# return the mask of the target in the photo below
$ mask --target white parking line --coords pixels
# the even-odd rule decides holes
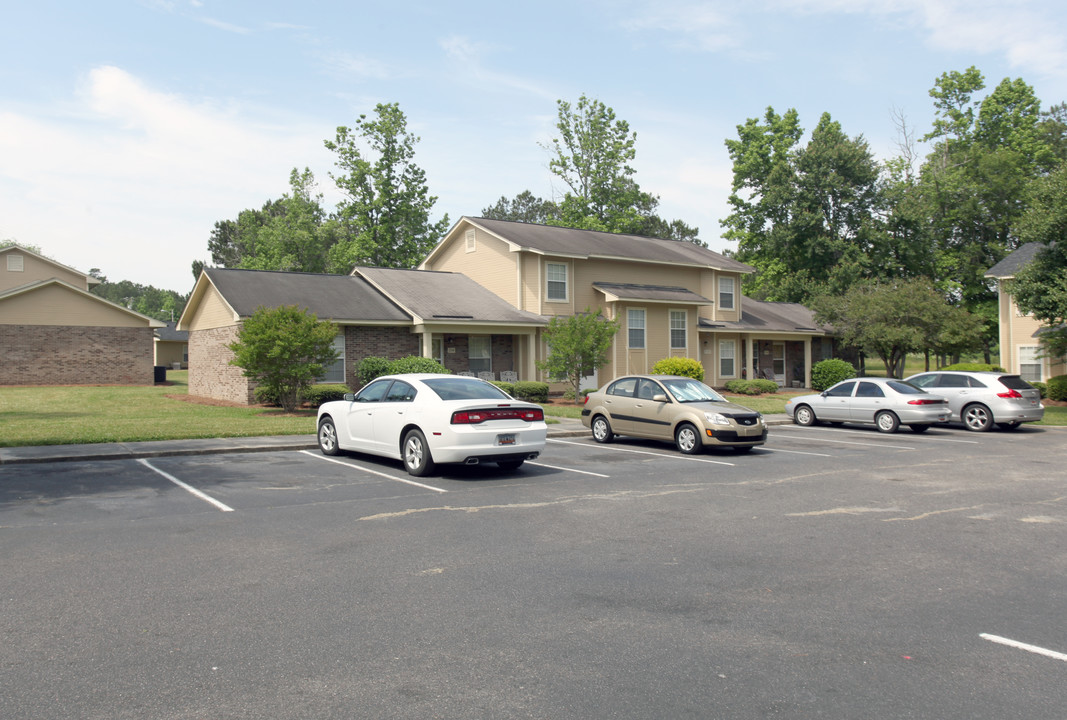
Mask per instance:
[[[985,633],[981,633],[979,637],[990,641],[1044,656],[1057,660],[1067,661],[1067,654],[1012,640],[998,636]]]
[[[827,438],[825,436],[815,437],[802,437],[798,435],[794,435],[789,438],[792,440],[804,440],[814,442],[830,442],[868,447],[873,447],[897,449],[910,450],[914,450],[917,448],[906,446],[901,446],[878,443],[863,443]]]
[[[588,471],[584,471],[571,468],[567,468],[544,464],[545,463],[528,462],[528,464],[562,471],[590,475],[603,478],[610,478],[609,475]]]
[[[803,451],[787,450],[776,448],[770,448],[765,446],[761,446],[760,449],[764,451],[782,453],[806,455],[822,457],[833,457],[832,455],[824,453],[805,452]]]
[[[142,464],[193,495],[211,504],[223,512],[234,512],[234,509],[183,482],[171,475],[153,466],[146,459],[138,459],[138,462]]]
[[[921,439],[924,440],[939,442],[951,442],[963,444],[979,444],[979,441],[973,440],[963,440],[952,438],[945,438],[938,436],[921,435]],[[833,429],[825,428],[826,432],[830,432],[846,434],[865,435],[869,436],[869,432],[866,433],[862,431],[856,430]]]
[[[446,493],[447,490],[399,477],[394,476],[332,458],[324,456],[318,453],[306,450],[301,450],[300,452],[317,459],[341,465],[346,467],[382,477],[388,479],[435,491],[441,493]]]
[[[680,459],[728,466],[733,467],[737,464],[726,462],[718,461],[681,454],[677,455],[647,451],[643,451],[615,446],[613,449],[620,452],[626,452],[636,454],[641,454],[650,455],[658,457],[672,457]],[[588,443],[582,443],[553,439],[549,439],[548,442],[562,444],[575,445],[585,447],[589,447]]]

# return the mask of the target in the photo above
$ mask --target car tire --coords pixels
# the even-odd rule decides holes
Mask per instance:
[[[614,439],[615,435],[607,418],[601,415],[597,415],[593,419],[591,423],[592,434],[595,441],[599,443],[610,443]]]
[[[1007,431],[1011,431],[1016,430],[1021,426],[1021,422],[1017,421],[1012,421],[1008,422],[996,423],[1000,429]]]
[[[816,422],[816,417],[814,412],[808,405],[801,405],[794,409],[794,423],[801,426],[813,426]]]
[[[913,424],[908,426],[912,432],[917,433],[922,433],[927,431],[931,428],[929,424]]]
[[[683,423],[675,430],[675,438],[676,446],[681,453],[689,455],[698,454],[702,451],[702,443],[700,435],[695,426],[689,423]]]
[[[518,460],[498,461],[497,464],[499,468],[505,471],[514,471],[520,468],[524,463],[524,459],[520,459]]]
[[[979,432],[985,432],[990,430],[993,425],[993,418],[991,412],[985,405],[979,403],[975,403],[965,407],[961,414],[966,429],[970,431]]]
[[[409,474],[416,477],[421,477],[431,474],[435,468],[435,464],[423,433],[416,429],[412,429],[405,435],[402,444],[402,454],[405,467]]]
[[[331,417],[325,415],[319,423],[317,434],[317,439],[320,450],[323,454],[329,456],[336,456],[340,454],[340,450],[336,427]]]
[[[887,411],[881,411],[875,417],[875,423],[879,432],[888,433],[896,433],[899,427],[899,420],[894,413]]]

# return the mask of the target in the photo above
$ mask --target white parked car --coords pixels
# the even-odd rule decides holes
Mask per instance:
[[[990,430],[995,422],[1001,429],[1012,430],[1017,428],[1024,422],[1042,421],[1044,409],[1040,401],[1040,392],[1016,374],[985,371],[978,372],[937,370],[910,376],[907,381],[928,391],[945,397],[948,401],[952,420],[962,422],[967,430],[981,432]]]
[[[336,455],[343,451],[357,451],[402,460],[409,474],[419,476],[431,474],[439,463],[475,464],[492,461],[504,470],[516,470],[525,460],[536,458],[545,447],[547,432],[542,406],[514,399],[492,384],[476,378],[439,374],[401,374],[381,377],[369,383],[356,394],[346,394],[345,399],[324,403],[318,410],[318,445],[325,455]]]
[[[948,422],[950,413],[947,401],[905,381],[875,377],[844,380],[818,394],[798,396],[786,401],[785,412],[797,425],[809,426],[824,421],[833,424],[848,422],[874,424],[880,432],[895,433],[901,424],[907,424],[913,432],[924,432],[934,424]]]

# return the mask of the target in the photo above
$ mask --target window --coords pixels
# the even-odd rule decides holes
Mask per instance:
[[[627,311],[628,324],[628,347],[632,349],[645,349],[645,310],[632,308]]]
[[[687,313],[683,310],[670,310],[670,340],[672,349],[685,349],[688,347],[687,338]]]
[[[491,336],[469,336],[469,370],[474,373],[485,372],[491,372],[492,368],[491,355]]]
[[[826,392],[826,395],[830,397],[850,397],[856,384],[855,382],[845,382],[832,388]]]
[[[567,280],[567,265],[562,263],[546,263],[547,293],[547,301],[567,301],[568,297]]]
[[[385,380],[376,380],[365,387],[357,394],[356,401],[361,403],[376,402],[380,402],[383,398],[392,381],[390,378]]]
[[[343,332],[335,336],[333,343],[333,349],[338,352],[338,359],[333,363],[325,368],[324,375],[317,381],[324,383],[345,383],[345,336]]]
[[[1039,346],[1020,346],[1018,349],[1019,373],[1022,379],[1028,382],[1038,382],[1042,380],[1042,361],[1038,358]]]
[[[665,394],[662,388],[656,382],[643,378],[638,381],[637,398],[651,400],[656,396]]]
[[[736,340],[721,340],[719,343],[719,360],[720,364],[719,375],[722,377],[736,377],[736,367],[735,363],[736,353]]]
[[[731,310],[735,308],[735,281],[733,277],[719,277],[719,308],[723,310]]]
[[[868,382],[861,382],[857,391],[856,396],[866,398],[880,398],[885,396],[884,392],[877,384]]]
[[[385,402],[410,402],[414,400],[416,393],[416,389],[409,384],[399,380],[393,382],[385,398]]]
[[[634,396],[637,380],[636,378],[623,378],[611,384],[607,390],[607,394],[617,396],[632,397]]]
[[[476,234],[475,230],[471,229],[465,232],[466,252],[470,253],[476,251]]]
[[[440,337],[435,337],[431,339],[431,356],[442,365],[444,365],[444,340]]]

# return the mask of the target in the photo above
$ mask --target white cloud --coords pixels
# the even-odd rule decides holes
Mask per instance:
[[[738,48],[742,45],[740,29],[732,17],[731,9],[738,6],[724,3],[721,9],[715,3],[669,2],[656,1],[645,5],[621,21],[623,28],[635,33],[654,31],[665,32],[676,36],[675,46],[702,51],[718,51]]]
[[[447,58],[461,73],[461,79],[478,88],[480,92],[490,92],[494,90],[516,91],[525,95],[555,100],[555,92],[537,83],[522,77],[487,69],[481,57],[492,49],[487,46],[475,43],[465,36],[454,35],[443,39],[439,43]]]

